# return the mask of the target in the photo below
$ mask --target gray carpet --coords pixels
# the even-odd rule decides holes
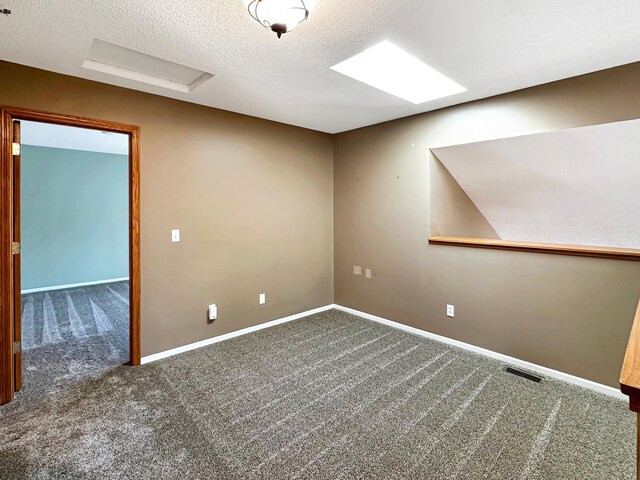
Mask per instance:
[[[49,478],[348,479],[635,479],[635,418],[621,401],[546,378],[540,385],[507,373],[499,362],[333,310],[136,368],[122,366],[105,370],[101,376],[84,379],[58,380],[59,389],[43,392],[25,390],[13,404],[0,408],[0,474],[5,478]]]
[[[98,378],[108,371],[127,362],[129,358],[129,282],[113,283],[26,294],[22,295],[22,324],[23,380],[26,397],[37,391],[39,395],[53,393],[60,388],[65,388],[71,383],[81,382],[89,378]]]

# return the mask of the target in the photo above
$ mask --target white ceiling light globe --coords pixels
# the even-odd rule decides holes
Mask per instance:
[[[306,20],[317,4],[317,0],[243,0],[245,6],[252,17],[266,28],[269,28],[280,36],[292,30],[299,24]]]

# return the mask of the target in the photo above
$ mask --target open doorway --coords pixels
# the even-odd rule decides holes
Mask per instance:
[[[20,178],[21,314],[22,388],[26,394],[33,390],[60,388],[62,383],[79,381],[99,375],[106,370],[128,362],[129,354],[128,153],[129,138],[126,134],[21,120]]]
[[[64,388],[65,383],[72,383],[96,377],[124,363],[138,365],[140,361],[139,334],[139,164],[137,127],[109,122],[22,110],[3,108],[2,113],[2,230],[2,244],[10,247],[10,257],[3,251],[0,264],[3,286],[0,302],[0,348],[2,368],[0,372],[0,404],[12,400],[14,392],[24,389],[25,393]]]

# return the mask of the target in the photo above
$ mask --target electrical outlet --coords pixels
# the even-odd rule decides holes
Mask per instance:
[[[211,320],[212,321],[217,319],[217,305],[215,304],[210,304],[208,310],[208,314],[209,320]]]
[[[261,293],[259,296],[259,304],[261,305],[266,303],[266,295],[265,293]]]
[[[372,273],[371,269],[367,269],[369,268],[365,269],[365,276],[367,279],[371,279],[372,277]]]
[[[446,311],[447,316],[450,317],[455,317],[455,309],[454,305],[447,304]]]
[[[353,274],[356,275],[362,275],[362,267],[360,266],[353,266]]]

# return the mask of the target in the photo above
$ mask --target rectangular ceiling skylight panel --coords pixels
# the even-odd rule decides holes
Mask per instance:
[[[390,94],[416,104],[419,104],[467,91],[465,88],[388,41],[384,41],[330,68],[335,71]]]
[[[192,91],[214,76],[206,72],[172,62],[100,40],[94,39],[88,54],[82,65],[85,68],[145,83],[188,93]]]

